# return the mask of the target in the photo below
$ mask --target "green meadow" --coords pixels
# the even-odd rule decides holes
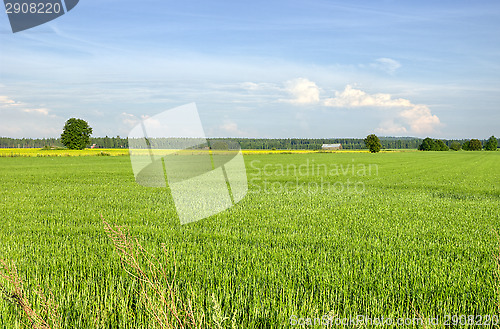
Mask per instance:
[[[15,264],[24,284],[26,295],[37,308],[41,302],[35,291],[40,287],[57,302],[63,328],[152,328],[153,321],[138,295],[139,281],[127,272],[105,230],[101,216],[110,224],[128,227],[129,235],[166,266],[166,276],[175,281],[179,298],[191,300],[196,313],[204,315],[204,327],[271,328],[293,327],[293,323],[327,315],[331,319],[353,317],[429,318],[452,316],[491,316],[499,314],[498,274],[496,259],[500,243],[495,232],[500,232],[500,152],[451,152],[438,152],[257,154],[245,154],[249,190],[244,199],[231,209],[197,222],[181,226],[168,189],[144,187],[135,183],[129,156],[35,157],[0,157],[0,258]],[[0,303],[0,325],[4,328],[22,328],[25,321],[15,304],[3,299]],[[213,320],[219,307],[224,317],[218,322]],[[475,326],[470,322],[459,327]]]

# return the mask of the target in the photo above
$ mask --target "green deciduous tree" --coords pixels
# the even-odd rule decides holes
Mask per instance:
[[[366,146],[370,151],[371,153],[375,153],[379,152],[382,146],[379,138],[374,134],[369,134],[364,140]]]
[[[472,139],[463,143],[462,148],[467,151],[473,151],[480,150],[482,149],[482,145],[480,141],[477,139]]]
[[[490,151],[496,151],[498,147],[498,141],[496,137],[495,136],[491,136],[487,141],[485,145],[484,144],[484,149]]]
[[[435,150],[438,151],[449,151],[449,147],[441,140],[435,140]]]
[[[462,147],[462,145],[457,141],[453,141],[450,146],[450,149],[455,151],[459,151]]]
[[[419,150],[426,151],[430,151],[435,150],[436,144],[435,146],[435,141],[431,138],[428,137],[423,140],[421,145],[419,146]]]
[[[87,122],[81,119],[71,118],[67,120],[63,129],[63,133],[61,135],[61,141],[63,145],[70,149],[77,149],[81,150],[85,148],[90,142],[90,136],[92,133],[92,129]]]
[[[428,137],[423,140],[421,145],[419,146],[419,150],[426,151],[448,151],[449,149],[447,145],[441,140],[435,140],[431,138]]]

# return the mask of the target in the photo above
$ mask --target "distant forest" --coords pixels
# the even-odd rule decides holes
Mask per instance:
[[[227,140],[239,143],[242,149],[289,150],[303,149],[310,150],[320,150],[323,144],[334,144],[341,143],[343,149],[366,149],[363,139],[349,138],[316,139],[298,138],[266,139],[250,138],[209,138],[208,141]],[[56,147],[63,147],[59,138],[36,139],[17,139],[0,137],[0,148],[33,148]],[[417,149],[422,142],[422,139],[410,137],[381,137],[382,149]],[[115,137],[109,137],[97,137],[91,138],[91,145],[95,144],[95,148],[128,148],[128,142],[127,138]],[[463,144],[467,139],[460,140],[443,140],[448,147],[453,141],[457,141]],[[487,140],[481,140],[483,145]]]

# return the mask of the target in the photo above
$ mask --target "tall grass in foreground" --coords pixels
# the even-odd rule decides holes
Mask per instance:
[[[103,220],[107,234],[111,239],[120,258],[124,269],[131,276],[139,283],[139,292],[140,299],[144,304],[149,314],[153,320],[151,324],[153,328],[202,328],[204,321],[204,314],[196,314],[192,306],[191,298],[185,301],[180,298],[178,289],[175,284],[175,279],[176,271],[174,258],[172,263],[174,274],[170,278],[166,268],[156,257],[147,252],[137,240],[130,238],[124,228],[117,226],[113,228],[110,224]],[[163,244],[162,249],[164,254],[168,260],[167,250]]]
[[[213,311],[212,324],[207,320],[203,311],[193,305],[194,295],[191,289],[192,298],[185,298],[180,297],[182,293],[176,283],[176,270],[175,255],[171,258],[173,275],[169,275],[169,271],[166,267],[169,263],[164,264],[155,256],[145,250],[138,240],[130,237],[126,228],[118,226],[113,227],[101,217],[107,234],[112,241],[116,251],[120,257],[124,270],[140,284],[139,293],[141,300],[144,304],[151,318],[150,328],[225,328],[227,322],[231,320],[231,328],[236,329],[235,317],[230,318],[224,315],[219,302],[214,294],[212,294]],[[167,249],[163,243],[162,249],[165,259],[169,259]]]
[[[496,231],[495,232],[498,242],[498,247],[494,255],[496,266],[496,270],[495,274],[497,281],[496,279],[496,283],[497,301],[498,312],[500,315],[500,237]]]
[[[24,326],[36,329],[56,329],[61,328],[61,319],[58,310],[58,306],[51,292],[47,298],[40,285],[35,293],[29,291],[25,291],[23,281],[20,276],[15,265],[7,263],[4,259],[0,259],[0,277],[3,279],[0,283],[0,289],[2,294],[5,299],[16,306],[21,314],[25,322],[23,322]],[[38,308],[31,306],[33,305],[30,301],[34,296],[32,295],[37,295],[40,306]]]
[[[234,315],[230,318],[225,316],[215,294],[211,295],[213,306],[212,324],[206,320],[204,312],[200,310],[196,311],[190,298],[184,299],[180,297],[180,290],[175,281],[176,275],[175,257],[172,257],[172,268],[174,273],[171,277],[166,267],[169,263],[164,264],[155,256],[145,250],[138,240],[130,237],[125,227],[111,225],[101,217],[105,230],[121,260],[123,269],[139,283],[138,295],[140,301],[147,310],[149,315],[148,328],[180,328],[185,329],[212,328],[218,329],[227,327],[226,323],[231,319],[231,328],[237,328]],[[20,276],[15,265],[0,259],[0,290],[5,300],[17,307],[23,326],[27,328],[42,329],[57,329],[62,328],[62,319],[58,312],[58,305],[51,292],[47,298],[41,287],[34,293],[25,291],[23,280]],[[37,295],[40,306],[36,309],[31,301]],[[95,320],[95,326],[99,327],[100,323],[99,314],[97,314]],[[168,256],[167,249],[163,246],[164,255]]]

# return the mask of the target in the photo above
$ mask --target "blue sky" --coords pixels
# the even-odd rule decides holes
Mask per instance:
[[[175,1],[82,0],[72,11],[44,25],[12,34],[6,13],[0,16],[0,136],[17,137],[58,137],[67,118],[78,117],[89,121],[96,136],[126,136],[138,120],[187,103],[196,102],[207,135],[241,137],[363,137],[370,133],[389,136],[431,136],[437,138],[486,138],[492,135],[500,136],[500,1],[238,1]]]

